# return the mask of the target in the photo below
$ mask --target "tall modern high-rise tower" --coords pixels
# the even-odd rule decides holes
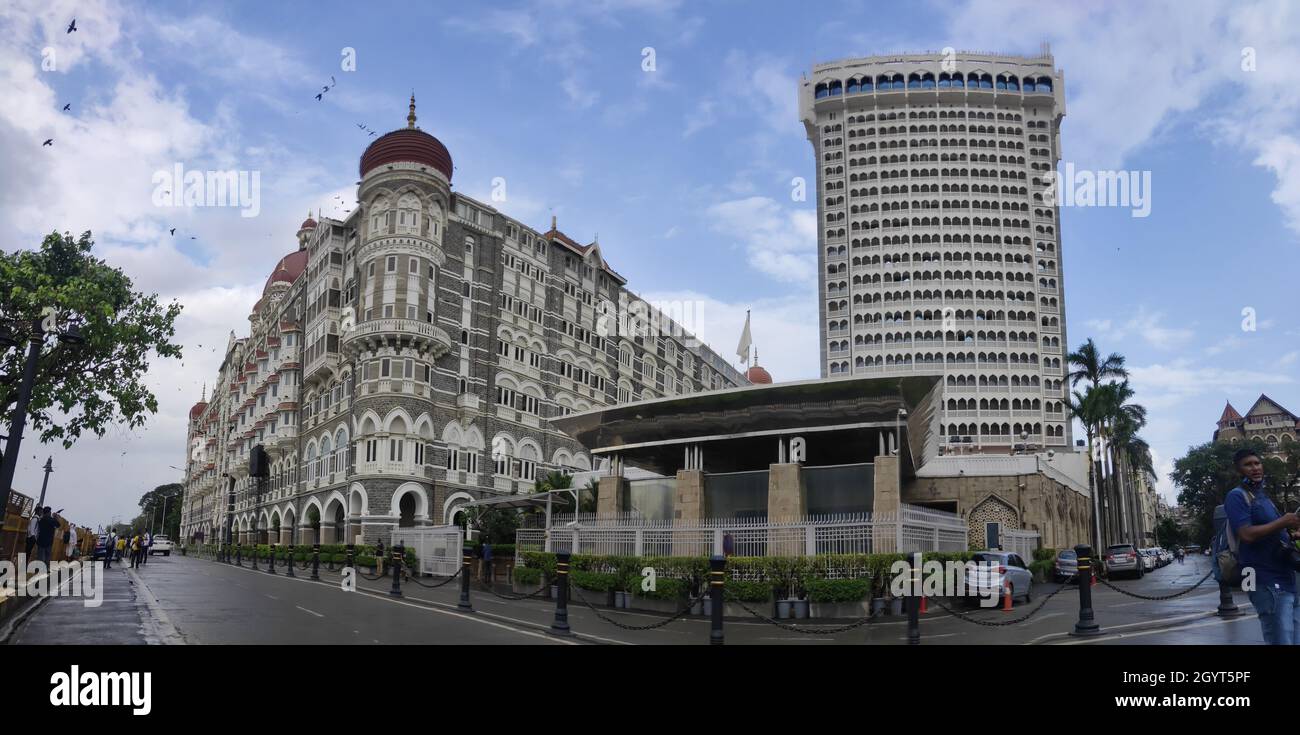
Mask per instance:
[[[943,374],[944,390],[940,423],[946,450],[1004,452],[1018,444],[1069,447],[1071,430],[1064,406],[1067,360],[1058,210],[1047,190],[1060,155],[1059,130],[1064,111],[1063,77],[1046,48],[1040,57],[961,53],[878,56],[817,64],[799,86],[801,116],[817,159],[820,350],[823,376]]]

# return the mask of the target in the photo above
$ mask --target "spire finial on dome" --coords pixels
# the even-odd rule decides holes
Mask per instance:
[[[416,109],[414,92],[412,92],[410,99],[409,111],[407,119],[409,129],[414,129],[416,126],[416,118],[417,120],[415,109]]]
[[[551,230],[556,232],[557,228],[557,217],[553,213],[552,217]]]

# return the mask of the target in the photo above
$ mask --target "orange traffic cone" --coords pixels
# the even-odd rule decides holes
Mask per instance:
[[[1008,612],[1012,611],[1012,607],[1013,603],[1012,598],[1012,589],[1009,583],[1004,583],[1003,611]]]

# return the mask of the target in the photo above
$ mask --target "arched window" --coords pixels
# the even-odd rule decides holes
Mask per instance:
[[[397,233],[402,234],[420,234],[420,204],[418,198],[409,192],[401,197],[397,206]]]

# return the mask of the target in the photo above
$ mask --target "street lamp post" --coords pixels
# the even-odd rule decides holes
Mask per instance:
[[[45,332],[41,318],[32,319],[29,332],[25,335],[14,334],[5,326],[0,326],[0,348],[18,346],[25,338],[28,343],[28,351],[24,364],[17,400],[13,411],[8,438],[0,468],[0,512],[7,508],[10,495],[23,433],[41,351],[44,344]],[[75,345],[84,342],[77,325],[72,325],[66,333],[54,332],[62,341]]]
[[[52,456],[47,458],[47,461],[44,466],[44,475],[40,497],[38,503],[38,507],[44,507],[45,500],[49,477],[52,472]]]

